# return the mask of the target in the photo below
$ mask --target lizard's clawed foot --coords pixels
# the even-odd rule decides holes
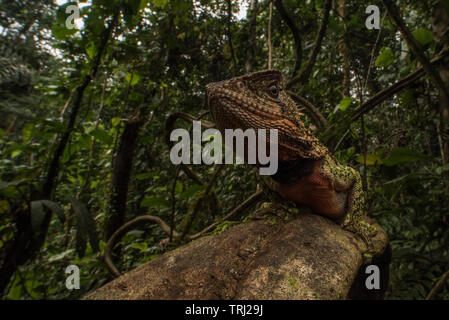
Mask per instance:
[[[355,223],[349,219],[345,219],[345,220],[342,224],[343,228],[360,236],[367,246],[367,253],[373,253],[374,251],[373,237],[378,233],[377,229],[372,225],[363,220],[360,220]]]

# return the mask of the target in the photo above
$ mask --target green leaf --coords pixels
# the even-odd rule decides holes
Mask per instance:
[[[54,37],[58,40],[64,41],[69,40],[70,35],[71,35],[75,34],[78,30],[76,28],[74,29],[70,29],[65,26],[66,25],[62,26],[58,24],[56,24],[52,26],[52,33]]]
[[[142,173],[137,175],[136,178],[138,180],[145,180],[153,177],[159,174],[155,172],[148,172],[146,173]]]
[[[6,213],[10,210],[9,202],[5,200],[0,200],[0,215]],[[1,231],[1,226],[0,229]]]
[[[379,165],[383,164],[383,162],[381,158],[378,155],[374,154],[368,154],[364,157],[366,157],[366,165],[372,166],[373,165]],[[364,163],[364,159],[363,155],[361,155],[356,158],[356,161],[363,164]]]
[[[445,172],[449,171],[449,163],[447,164],[446,164],[442,166],[435,168],[435,172],[439,175],[443,173],[444,172]]]
[[[129,28],[132,28],[140,19],[139,10],[141,5],[141,1],[139,0],[128,0],[124,2],[123,2],[121,6],[122,6],[124,15],[124,19],[126,24]]]
[[[164,9],[166,5],[168,1],[168,0],[151,0],[151,4],[155,6],[163,9],[163,7]]]
[[[90,133],[90,134],[96,138],[98,140],[106,144],[111,144],[113,139],[112,138],[104,129],[98,128],[94,130]]]
[[[90,185],[90,189],[94,189],[99,183],[99,181],[97,180],[93,181],[92,181]]]
[[[22,131],[22,136],[24,144],[25,143],[29,143],[31,140],[33,134],[34,124],[30,124],[26,126],[25,126]]]
[[[16,181],[6,182],[0,181],[0,190],[2,190],[8,188],[12,186],[17,186],[25,181],[21,180],[18,180],[20,181]]]
[[[353,98],[349,97],[344,97],[340,102],[338,105],[338,108],[343,111],[345,111],[350,105],[354,100]]]
[[[51,219],[51,214],[55,213],[63,223],[65,220],[64,212],[58,204],[52,201],[48,200],[37,200],[31,202],[31,225],[33,232],[33,236],[37,237],[41,234],[42,230],[41,229],[43,224],[46,219]]]
[[[111,119],[112,126],[115,127],[121,122],[121,118],[119,117],[115,117]]]
[[[70,199],[72,204],[74,213],[76,230],[77,230],[76,237],[76,251],[81,259],[84,255],[86,250],[87,244],[87,238],[89,238],[89,242],[92,248],[95,252],[99,252],[99,242],[98,237],[95,226],[95,221],[91,216],[85,204],[78,200],[73,198]]]
[[[90,42],[87,46],[86,48],[86,52],[90,59],[94,59],[97,53],[97,50],[94,42]]]
[[[412,34],[420,45],[425,46],[429,44],[433,41],[433,33],[429,30],[425,28],[418,28],[412,32]]]
[[[177,181],[175,187],[175,192],[178,193],[182,192],[183,188],[183,186],[181,182]]]
[[[11,154],[11,158],[13,159],[20,155],[22,152],[22,150],[14,150]]]
[[[415,176],[416,178],[416,174],[410,173],[407,174],[389,181],[382,183],[385,185],[392,184],[408,178],[411,177]]]
[[[14,281],[9,290],[8,295],[8,299],[15,300],[20,300],[20,299],[22,296],[22,289],[23,287],[21,283],[21,277],[17,275],[16,275],[14,279]]]
[[[386,166],[393,166],[398,164],[410,162],[420,160],[431,160],[432,158],[421,153],[405,148],[400,147],[393,150],[389,157],[385,159],[383,161]]]
[[[198,192],[205,189],[205,187],[197,184],[194,184],[188,188],[178,196],[181,199],[188,199],[192,197]]]
[[[38,200],[39,201],[32,201],[31,204],[31,225],[33,233],[33,236],[37,237],[40,235],[41,231],[41,227],[48,214],[49,214],[44,208],[42,201]]]
[[[64,211],[58,204],[52,201],[48,200],[41,200],[41,201],[45,207],[46,207],[52,211],[52,213],[55,213],[58,217],[63,224],[65,222],[65,218]]]
[[[137,74],[133,73],[129,73],[126,77],[126,82],[132,86],[136,85],[140,80],[140,76]]]
[[[138,243],[135,243],[131,245],[131,248],[138,249],[141,253],[145,253],[147,249],[148,245],[146,242],[142,242]]]
[[[26,183],[26,180],[17,180],[19,181],[5,182],[0,181],[0,195],[5,198],[11,198],[15,197],[18,193],[19,192],[17,187],[18,185]]]
[[[68,256],[69,256],[73,253],[74,249],[72,248],[58,254],[50,256],[51,257],[47,260],[50,262],[54,262],[57,261],[62,260]]]
[[[141,0],[140,3],[140,7],[138,8],[142,9],[146,8],[151,1],[149,0]]]
[[[144,232],[145,231],[139,230],[134,230],[127,232],[126,236],[128,237],[131,236],[137,238],[141,237]]]
[[[140,203],[141,208],[142,207],[152,207],[169,206],[170,204],[170,202],[168,200],[154,196],[150,196],[146,198]]]
[[[79,147],[80,148],[87,150],[90,150],[92,142],[92,138],[88,135],[84,135],[84,134],[78,136],[78,140],[76,143]]]
[[[391,48],[387,47],[383,47],[380,51],[380,53],[375,62],[375,66],[378,67],[385,67],[389,65],[394,62],[395,58]]]

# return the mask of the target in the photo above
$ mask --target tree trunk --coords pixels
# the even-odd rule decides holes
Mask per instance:
[[[123,225],[125,218],[127,198],[129,180],[131,175],[134,154],[140,129],[144,122],[144,115],[141,115],[139,110],[126,124],[120,139],[119,148],[114,162],[114,166],[112,176],[112,187],[110,205],[110,210],[105,222],[105,238],[108,239],[119,227]]]
[[[309,299],[382,298],[387,286],[389,265],[388,240],[386,233],[375,223],[379,232],[373,240],[376,253],[372,259],[361,254],[366,245],[353,234],[344,230],[329,219],[311,213],[290,214],[283,217],[265,211],[265,214],[253,215],[252,221],[238,224],[229,228],[221,234],[205,236],[156,258],[125,274],[87,295],[84,299]],[[368,276],[364,267],[370,263],[376,263],[380,270],[379,276],[380,290],[367,290],[365,283]]]
[[[435,3],[432,12],[432,26],[438,46],[439,46],[443,49],[449,47],[449,40],[448,36],[449,24],[449,17],[444,4],[441,0]],[[439,131],[439,135],[441,154],[443,163],[449,163],[449,102],[440,88],[439,93],[440,104],[439,109],[440,116]],[[449,92],[449,58],[445,57],[445,62],[440,65],[438,69],[439,73],[447,92]]]
[[[345,98],[350,96],[350,72],[349,59],[348,54],[349,56],[349,51],[348,46],[346,42],[346,26],[344,25],[344,32],[342,38],[339,42],[339,47],[340,55],[343,61],[343,90],[342,94]],[[340,17],[340,21],[344,24],[345,16],[345,0],[339,0],[339,5],[338,10]]]
[[[246,73],[252,72],[253,66],[254,57],[255,53],[254,50],[256,43],[256,20],[258,12],[258,0],[251,0],[250,7],[248,11],[249,21],[249,26],[248,30],[249,40],[247,50],[247,58],[245,64],[245,69]]]

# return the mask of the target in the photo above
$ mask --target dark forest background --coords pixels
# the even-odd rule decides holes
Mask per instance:
[[[304,0],[262,0],[221,1],[203,0],[94,0],[82,6],[74,2],[60,5],[48,0],[36,1],[2,0],[0,5],[0,295],[5,299],[55,299],[78,298],[113,279],[103,260],[106,241],[118,227],[138,216],[149,214],[159,217],[187,234],[192,234],[217,221],[256,191],[258,182],[253,169],[246,165],[211,166],[199,165],[181,169],[170,162],[166,133],[170,126],[189,129],[192,122],[186,114],[211,121],[205,101],[205,84],[267,68],[271,50],[272,68],[280,70],[289,81],[288,88],[298,102],[303,97],[310,102],[304,110],[308,123],[343,163],[351,165],[361,172],[368,197],[368,211],[387,232],[391,240],[392,258],[388,299],[425,299],[440,279],[434,298],[449,299],[449,287],[445,282],[449,273],[449,101],[449,0],[400,1]],[[180,244],[174,242],[165,247],[159,243],[168,237],[157,225],[146,225],[129,232],[121,239],[114,259],[120,271],[125,272]],[[65,267],[76,264],[81,270],[81,290],[68,291],[65,286]],[[367,5],[376,5],[380,8],[381,30],[366,29]],[[66,6],[79,5],[82,23],[75,29],[66,28]],[[185,216],[193,211],[196,217],[186,222]]]

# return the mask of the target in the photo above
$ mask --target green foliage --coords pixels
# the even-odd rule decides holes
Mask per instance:
[[[383,164],[387,166],[394,166],[399,164],[403,164],[409,162],[417,160],[429,160],[432,158],[421,153],[410,150],[409,149],[400,147],[401,148],[395,148],[387,158],[383,160]]]
[[[385,47],[383,47],[380,51],[380,53],[376,59],[375,64],[376,67],[385,67],[391,64],[395,61],[395,57],[391,48]]]
[[[77,231],[76,238],[76,249],[78,256],[82,258],[84,256],[87,245],[87,239],[89,239],[89,242],[94,252],[99,252],[99,242],[95,227],[95,222],[92,218],[85,204],[73,198],[69,201],[71,201],[75,219],[75,226]]]
[[[417,40],[420,45],[425,46],[429,44],[433,41],[433,34],[430,30],[423,28],[418,28],[412,32],[412,34],[416,40]]]
[[[146,110],[136,146],[127,196],[125,221],[149,213],[171,222],[174,199],[174,223],[178,232],[184,223],[192,234],[219,220],[255,191],[257,183],[254,172],[246,165],[226,166],[213,187],[222,206],[217,206],[212,198],[201,198],[214,171],[212,166],[196,165],[191,167],[206,184],[195,182],[182,172],[174,183],[176,168],[171,164],[163,133],[166,117],[175,112],[185,112],[197,116],[205,111],[205,84],[245,73],[250,35],[248,17],[236,18],[244,2],[232,2],[233,18],[228,26],[227,2],[175,0],[94,1],[80,9],[84,27],[78,30],[65,28],[67,4],[59,6],[50,0],[32,2],[4,1],[0,3],[0,18],[3,28],[0,37],[0,111],[3,117],[0,127],[0,259],[13,242],[19,227],[18,212],[28,212],[36,236],[46,219],[51,221],[44,244],[36,257],[20,267],[11,280],[5,299],[76,299],[112,279],[102,260],[106,239],[100,239],[111,204],[111,182],[125,125],[140,110]],[[398,36],[397,27],[387,18],[382,21],[382,32],[377,44],[377,30],[366,30],[364,6],[353,0],[346,0],[345,4],[346,18],[331,14],[324,39],[309,81],[291,89],[314,103],[333,128],[326,138],[334,145],[344,136],[335,155],[340,161],[353,165],[367,178],[368,210],[389,234],[393,251],[390,286],[387,299],[423,299],[448,267],[449,246],[448,207],[449,165],[442,162],[438,133],[439,115],[434,111],[439,109],[438,90],[424,77],[364,115],[364,134],[359,122],[352,123],[347,135],[342,119],[350,115],[360,105],[359,84],[363,86],[364,101],[419,67],[416,58]],[[53,155],[67,127],[81,80],[90,73],[101,45],[106,26],[117,11],[120,12],[116,29],[107,45],[96,77],[85,90],[74,128],[59,163],[59,169],[51,199],[39,197]],[[128,233],[121,241],[121,256],[117,261],[120,271],[127,271],[163,253],[160,241],[168,236],[153,224]],[[320,26],[324,1],[284,1],[284,5],[300,31],[303,57],[301,67],[306,65]],[[430,58],[439,51],[430,21],[430,1],[410,1],[402,4],[401,14],[416,40],[424,47]],[[290,30],[277,11],[273,10],[272,22],[273,68],[281,70],[288,77],[292,76],[295,53],[294,42]],[[267,65],[266,29],[268,22],[268,9],[257,15],[255,34],[253,70],[265,69]],[[351,96],[342,96],[344,73],[340,49],[342,39],[350,43]],[[79,265],[81,272],[81,290],[67,291],[63,270],[70,264]],[[195,206],[199,207],[197,217],[185,223],[186,214]],[[223,231],[237,221],[225,221],[215,232]],[[190,124],[178,119],[175,127],[189,128]],[[438,297],[449,298],[447,285]],[[232,49],[227,34],[228,27],[232,37]]]
[[[340,109],[341,111],[345,111],[351,104],[354,100],[353,98],[349,97],[344,97],[337,106],[335,110]]]

